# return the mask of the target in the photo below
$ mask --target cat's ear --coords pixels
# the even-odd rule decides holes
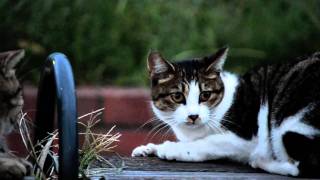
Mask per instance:
[[[0,53],[0,66],[1,70],[4,74],[10,76],[13,72],[14,74],[14,69],[16,66],[24,56],[25,52],[24,50],[12,50],[14,51],[9,51]]]
[[[174,71],[175,69],[173,65],[169,62],[163,58],[159,52],[150,52],[148,56],[147,63],[149,74],[151,77],[156,74],[160,74],[169,72],[169,73]]]
[[[212,70],[220,72],[223,70],[223,67],[226,60],[229,48],[228,47],[224,47],[224,48],[219,49],[216,53],[212,55],[205,59],[206,69],[205,71],[209,71]]]

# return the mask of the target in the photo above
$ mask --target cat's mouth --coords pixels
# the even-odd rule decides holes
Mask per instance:
[[[188,120],[183,124],[183,125],[189,128],[198,128],[204,126],[204,125],[201,121],[201,120],[192,121]]]
[[[197,122],[193,121],[192,121],[188,119],[185,123],[187,125],[193,125],[197,124]]]
[[[186,125],[190,126],[197,125],[201,124],[201,117],[200,119],[199,115],[189,115],[185,122]]]
[[[183,127],[185,129],[194,129],[192,130],[201,129],[205,127],[205,125],[204,124],[190,125],[184,124]]]

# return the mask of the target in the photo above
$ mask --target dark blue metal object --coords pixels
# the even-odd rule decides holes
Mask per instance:
[[[35,138],[36,142],[46,137],[48,133],[54,131],[54,126],[55,112],[57,112],[59,135],[59,179],[77,179],[78,177],[79,158],[78,149],[77,115],[76,96],[73,74],[70,64],[66,56],[60,53],[53,53],[47,59],[44,66],[38,91],[37,110],[36,117]],[[58,111],[54,111],[56,107]]]

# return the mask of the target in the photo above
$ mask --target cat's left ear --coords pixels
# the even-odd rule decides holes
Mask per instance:
[[[0,66],[1,70],[5,75],[10,76],[13,72],[14,74],[14,69],[16,66],[24,56],[25,55],[25,51],[23,50],[12,50],[14,51],[9,51],[0,53]]]
[[[206,71],[214,70],[215,71],[221,72],[223,69],[224,64],[226,60],[229,48],[228,47],[224,47],[224,48],[219,49],[216,53],[212,55],[205,59],[206,66]]]

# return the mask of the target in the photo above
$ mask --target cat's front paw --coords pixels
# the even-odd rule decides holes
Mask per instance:
[[[145,157],[149,155],[155,154],[156,152],[156,146],[158,146],[152,143],[150,143],[146,145],[142,145],[135,148],[132,152],[131,156],[134,157],[144,156]]]
[[[25,176],[30,174],[32,167],[32,165],[28,162],[26,160],[17,158],[9,157],[0,157],[0,173],[1,179],[21,179]]]
[[[174,142],[167,141],[162,144],[158,145],[157,149],[156,154],[159,158],[169,160],[176,160],[180,159],[179,157],[179,153],[180,155],[179,149],[176,148],[176,143]]]
[[[183,161],[190,162],[200,162],[205,160],[205,157],[200,154],[196,147],[193,147],[187,144],[182,144],[184,143],[166,141],[166,142],[157,146],[156,153],[157,156],[162,159],[171,160]]]

